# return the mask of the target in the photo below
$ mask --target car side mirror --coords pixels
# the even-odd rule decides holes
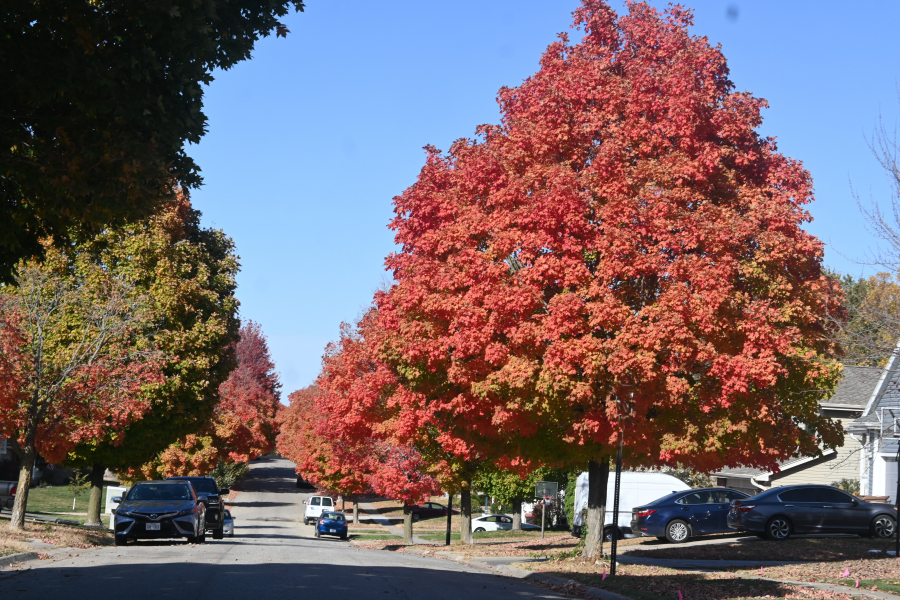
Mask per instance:
[[[307,504],[307,500],[305,500],[301,502],[303,503],[301,504],[305,504],[303,505]]]
[[[204,495],[200,495],[202,496],[198,496],[197,501],[199,505],[201,503],[205,505],[208,503],[208,496]]]
[[[854,506],[858,506],[859,504],[859,500],[855,499],[852,500],[852,505]]]
[[[112,502],[117,504],[122,502],[122,498],[121,496],[117,496],[112,498]]]
[[[221,489],[220,490],[220,494],[221,496],[225,496],[229,495],[230,491],[230,489],[228,488],[223,488]]]

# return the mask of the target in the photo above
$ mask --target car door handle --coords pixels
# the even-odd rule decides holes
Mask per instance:
[[[720,508],[723,509],[727,510],[730,509],[730,504],[723,504],[725,505],[721,505]]]
[[[690,508],[684,507],[682,507],[681,510],[684,511],[690,511]]]
[[[824,505],[823,508],[834,508],[833,506],[829,505]]]
[[[788,507],[794,507],[794,505],[790,504],[786,504],[783,506]]]

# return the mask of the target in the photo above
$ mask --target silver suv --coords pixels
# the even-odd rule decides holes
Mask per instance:
[[[303,502],[306,506],[304,516],[304,523],[308,525],[316,522],[323,512],[334,511],[333,499],[328,496],[311,496]]]

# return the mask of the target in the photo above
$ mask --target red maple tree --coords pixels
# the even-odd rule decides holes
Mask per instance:
[[[817,401],[833,388],[838,370],[826,359],[836,351],[826,337],[826,303],[841,300],[822,270],[822,243],[801,228],[811,218],[804,206],[813,200],[811,177],[801,164],[779,153],[773,140],[757,134],[765,101],[734,89],[721,49],[690,33],[692,13],[676,5],[661,13],[643,2],[631,2],[622,18],[601,0],[584,0],[573,16],[584,37],[573,45],[565,34],[543,54],[540,70],[518,87],[500,90],[501,125],[478,127],[479,140],[458,140],[445,156],[432,147],[417,182],[395,200],[397,216],[391,224],[403,249],[386,260],[397,284],[377,297],[379,324],[391,339],[387,356],[406,388],[423,392],[404,405],[411,414],[429,413],[433,424],[467,424],[451,431],[470,451],[503,442],[518,444],[517,456],[549,463],[580,465],[609,456],[622,438],[630,465],[688,464],[703,470],[738,464],[775,468],[778,461],[840,443],[840,428],[819,413]]]

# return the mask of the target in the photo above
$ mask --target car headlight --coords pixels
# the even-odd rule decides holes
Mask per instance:
[[[184,509],[186,510],[179,511],[176,515],[176,517],[179,517],[191,515],[194,511],[191,509]]]
[[[118,516],[129,517],[133,516],[132,512],[120,509],[118,509],[115,514]]]

